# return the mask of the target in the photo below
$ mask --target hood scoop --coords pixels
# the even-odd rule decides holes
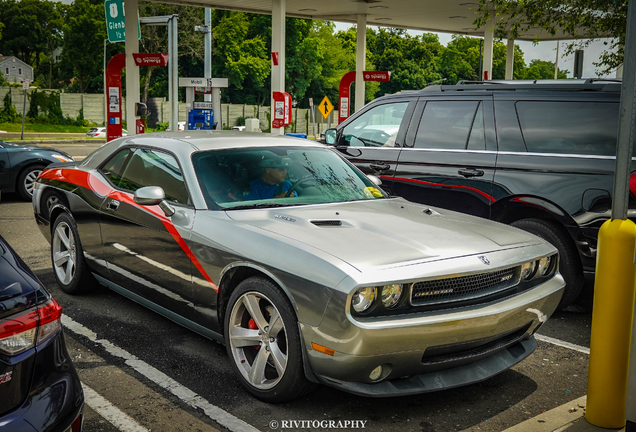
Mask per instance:
[[[311,223],[315,225],[320,227],[323,226],[342,226],[342,221],[338,220],[312,220]]]

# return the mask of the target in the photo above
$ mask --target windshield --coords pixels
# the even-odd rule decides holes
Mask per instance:
[[[331,150],[323,148],[283,147],[259,147],[208,151],[195,153],[192,157],[196,174],[209,208],[214,209],[240,209],[264,207],[273,207],[379,199],[388,196],[356,169]]]

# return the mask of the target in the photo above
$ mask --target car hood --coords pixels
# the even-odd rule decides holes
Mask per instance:
[[[418,205],[399,198],[391,199],[293,207],[227,211],[228,216],[235,220],[316,248],[346,262],[360,271],[381,266],[393,266],[472,255],[540,243],[540,239],[523,231],[499,223],[446,210]]]
[[[21,151],[25,150],[52,153],[58,153],[66,156],[71,157],[68,153],[54,148],[48,147],[42,147],[33,145],[15,144],[4,142],[1,144],[8,150],[17,150]]]

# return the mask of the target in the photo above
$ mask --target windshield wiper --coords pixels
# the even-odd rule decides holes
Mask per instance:
[[[257,204],[249,204],[237,206],[224,209],[227,211],[231,210],[244,209],[267,208],[286,207],[295,206],[299,204],[292,204],[270,203],[259,203]]]

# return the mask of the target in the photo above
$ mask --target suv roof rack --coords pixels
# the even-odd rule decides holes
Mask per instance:
[[[620,91],[622,80],[614,78],[590,78],[588,79],[548,80],[496,80],[476,81],[462,80],[454,85],[432,85],[424,88],[420,91],[426,92],[447,91],[471,91],[482,90],[486,91],[499,90],[515,91],[519,90],[570,91]]]

